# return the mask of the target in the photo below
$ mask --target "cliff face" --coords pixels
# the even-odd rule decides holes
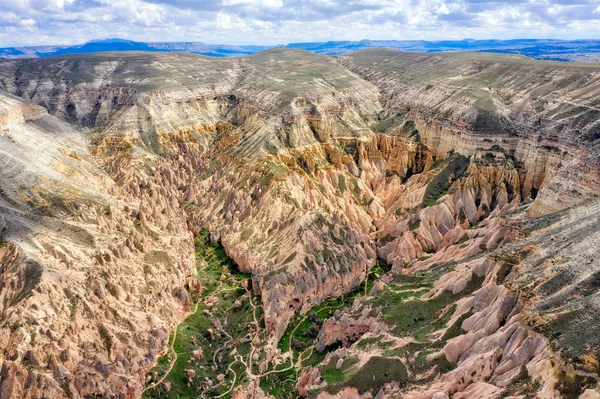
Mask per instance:
[[[370,52],[357,52],[341,58],[341,63],[379,87],[385,97],[384,101],[386,109],[415,117],[425,143],[438,153],[455,150],[467,155],[483,151],[500,152],[507,154],[528,171],[527,189],[543,190],[530,212],[534,215],[552,212],[597,196],[591,188],[598,182],[598,109],[594,100],[600,76],[594,65],[576,64],[558,66],[551,63],[537,63],[520,56],[503,57],[492,54],[463,55],[399,54],[392,51],[383,50]],[[570,190],[561,189],[559,196],[555,190],[565,186],[565,178],[570,172],[578,177],[569,179]],[[583,167],[582,162],[592,167]]]
[[[554,218],[558,211],[594,200],[598,192],[597,119],[593,93],[600,79],[597,67],[535,63],[518,57],[483,55],[409,55],[380,50],[355,53],[337,60],[294,50],[274,49],[245,58],[221,60],[182,54],[104,54],[26,61],[8,61],[0,64],[0,117],[1,205],[2,323],[2,395],[39,397],[43,391],[66,395],[140,396],[145,376],[167,346],[170,330],[193,308],[187,288],[197,283],[193,236],[207,228],[242,271],[251,274],[253,290],[262,303],[266,342],[252,346],[268,369],[290,357],[275,348],[295,316],[359,287],[379,258],[391,265],[392,273],[375,286],[396,290],[391,275],[431,273],[431,287],[420,299],[434,304],[449,295],[447,326],[459,331],[434,345],[456,368],[433,379],[416,379],[410,391],[419,398],[441,393],[501,391],[524,375],[534,380],[554,375],[553,354],[546,338],[561,330],[553,318],[561,309],[550,298],[560,291],[547,273],[562,277],[564,268],[543,267],[526,253],[513,263],[523,271],[516,275],[499,258],[505,249],[549,245],[546,236],[520,224],[529,217]],[[327,321],[319,335],[319,350],[336,343],[341,324],[357,327],[351,339],[340,339],[344,346],[400,323],[392,316],[380,327],[375,307],[358,301],[348,313]],[[577,317],[587,302],[562,293],[567,317]],[[598,356],[583,347],[598,347],[591,333],[582,339],[572,357]],[[596,205],[583,205],[566,220],[553,222],[557,235],[565,225]],[[356,349],[362,365],[384,353]],[[564,284],[572,286],[591,272],[583,266]],[[552,398],[558,379],[550,378],[540,389]],[[548,246],[542,262],[551,262],[560,255]],[[526,325],[532,320],[543,320],[544,330]],[[311,377],[315,394],[319,394],[318,372]],[[557,340],[557,349],[569,347],[567,336]],[[512,350],[500,354],[498,349],[509,342]],[[379,296],[374,286],[366,301]],[[527,285],[527,273],[539,278]],[[260,379],[249,370],[247,380]],[[241,386],[235,395],[251,391]]]

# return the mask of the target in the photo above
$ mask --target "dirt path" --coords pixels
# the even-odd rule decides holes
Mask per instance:
[[[142,389],[140,397],[141,395],[142,397],[144,393],[151,389],[155,388],[162,383],[163,383],[167,376],[169,375],[178,359],[178,353],[174,350],[174,346],[176,339],[179,326],[191,315],[196,313],[200,304],[200,300],[199,299],[195,306],[194,311],[189,313],[175,328],[173,334],[173,338],[170,346],[165,353],[166,355],[170,350],[174,356],[170,363],[168,368],[163,376],[157,381]],[[218,286],[215,290],[211,297],[221,292],[223,283],[220,281]]]
[[[247,370],[247,374],[250,379],[255,377],[252,371],[252,359],[256,348],[254,344],[254,339],[259,336],[260,330],[259,324],[256,316],[256,312],[257,306],[254,304],[252,296],[250,294],[249,300],[251,305],[253,309],[253,315],[254,325],[256,326],[256,330],[252,341],[251,342],[251,350],[248,356],[248,359],[246,364]],[[251,291],[247,290],[248,294]]]
[[[311,356],[314,349],[314,344],[299,354],[298,359],[294,365],[294,362],[292,346],[292,339],[296,331],[299,327],[309,316],[307,313],[296,325],[290,334],[290,340],[288,344],[288,351],[292,353],[292,355],[290,358],[290,366],[283,369],[277,369],[266,372],[262,374],[256,375],[253,377],[260,378],[273,374],[285,372],[293,369],[298,372],[302,367],[302,361],[306,360]],[[347,305],[344,303],[338,306],[332,306],[324,307],[318,311],[327,310],[339,309]],[[303,354],[310,350],[309,356],[305,359]]]
[[[250,294],[249,300],[253,310],[253,318],[256,328],[251,345],[252,348],[248,356],[247,362],[241,355],[235,355],[234,360],[228,365],[227,372],[231,372],[234,376],[231,385],[228,390],[215,398],[221,398],[231,393],[238,379],[237,373],[233,370],[232,366],[238,362],[242,363],[246,368],[246,376],[250,379],[259,379],[267,376],[271,374],[286,372],[293,369],[298,372],[302,367],[302,362],[310,357],[314,350],[314,344],[300,353],[295,363],[294,360],[292,345],[292,340],[297,330],[300,326],[309,316],[308,314],[298,321],[296,325],[290,334],[290,339],[288,345],[288,352],[292,354],[289,366],[285,368],[271,370],[262,374],[253,374],[252,370],[253,362],[253,357],[256,351],[256,346],[253,339],[260,335],[261,331],[256,314],[258,306],[254,302]],[[153,389],[162,384],[172,370],[177,360],[179,354],[175,351],[174,346],[177,335],[177,331],[180,324],[175,328],[173,335],[173,339],[166,353],[173,352],[173,357],[168,368],[163,376],[158,380],[143,389],[141,393],[142,395],[149,390]],[[216,350],[214,354],[213,362],[216,362],[216,355],[222,350],[231,342],[232,338],[225,330],[219,329],[223,332],[230,338],[224,345]],[[217,295],[223,291],[237,289],[237,288],[222,289],[222,281],[215,290],[211,297]],[[320,311],[338,309],[346,305],[345,303],[338,306],[329,306],[318,310]],[[197,312],[200,302],[196,303],[195,310],[186,317]],[[308,357],[304,357],[308,351]],[[247,293],[251,292],[246,288]],[[223,383],[217,385],[217,387],[223,384]]]
[[[561,100],[557,100],[557,102],[561,102],[560,103],[572,105],[578,107],[589,109],[589,110],[600,111],[600,108],[595,107],[579,103],[569,101]]]
[[[430,291],[433,289],[429,287],[421,287],[419,288],[399,289],[400,290],[390,288],[389,291],[394,293],[397,294],[407,293],[412,292],[414,293],[427,290]],[[409,298],[415,298],[413,297],[406,297]]]
[[[236,384],[237,380],[237,374],[232,368],[233,365],[242,359],[241,361],[243,364],[243,359],[239,354],[234,357],[235,359],[233,362],[229,364],[227,371],[232,373],[234,377],[233,378],[230,388],[225,392],[219,395],[214,397],[215,399],[217,398],[221,398],[229,394],[234,388]],[[221,385],[220,383],[217,387]]]
[[[302,352],[299,356],[295,366],[297,370],[300,370],[302,367],[302,361],[308,359],[311,357],[315,346],[313,344]],[[310,351],[309,355],[305,358],[307,359],[304,358],[304,354],[309,351]]]
[[[169,367],[163,376],[159,380],[144,388],[141,392],[141,397],[147,391],[155,388],[162,383],[163,383],[166,378],[172,370],[178,358],[178,353],[175,351],[174,346],[177,336],[178,327],[181,323],[179,323],[174,330],[173,334],[173,338],[170,346],[167,350],[165,354],[167,354],[170,350],[174,355],[169,365]],[[194,312],[192,312],[185,317],[182,322],[188,317],[192,314],[196,313],[198,310],[199,302],[197,302]]]

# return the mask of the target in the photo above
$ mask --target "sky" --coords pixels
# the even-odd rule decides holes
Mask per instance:
[[[378,39],[399,40],[437,40],[473,38],[478,39],[553,38],[559,39],[600,38],[600,0],[405,0],[124,0],[0,0],[0,47],[55,44],[78,44],[94,39],[117,37],[140,41],[195,41],[213,44],[252,44],[271,45],[313,41]]]

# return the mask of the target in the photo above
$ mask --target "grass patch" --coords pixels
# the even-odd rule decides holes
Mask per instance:
[[[293,261],[298,253],[294,252],[288,256],[284,261],[282,264],[283,265],[285,265]]]
[[[244,241],[248,240],[253,234],[254,232],[252,228],[250,228],[242,231],[241,235],[241,239]]]
[[[261,379],[260,383],[260,387],[265,391],[279,399],[295,399],[298,397],[296,389],[296,374],[293,369],[287,371],[271,374]]]
[[[465,157],[459,154],[453,154],[452,157],[445,167],[435,176],[427,186],[424,196],[423,203],[424,206],[431,206],[436,204],[437,200],[446,194],[453,182],[463,177],[469,165],[469,160]]]
[[[98,332],[101,338],[108,353],[109,358],[110,357],[113,343],[112,338],[112,337],[105,326],[101,324],[98,324],[97,329],[98,327]]]
[[[341,194],[343,195],[346,190],[346,180],[344,175],[343,174],[339,174],[338,177],[338,188]]]
[[[323,378],[329,385],[333,385],[344,381],[345,380],[345,376],[344,372],[333,367],[328,366],[323,369]]]
[[[412,222],[410,222],[408,226],[409,228],[409,230],[413,231],[419,228],[421,223],[420,220],[417,219],[416,221]]]
[[[465,233],[456,243],[456,244],[461,245],[459,244],[464,244],[466,242],[470,239],[469,235]]]
[[[384,133],[389,130],[401,126],[405,120],[401,114],[397,114],[392,116],[385,119],[379,121],[373,125],[371,129],[375,132]]]
[[[394,381],[396,381],[403,385],[407,383],[408,378],[406,366],[398,358],[389,358],[378,356],[370,358],[361,369],[347,376],[343,371],[327,368],[324,373],[324,378],[330,386],[326,389],[332,393],[337,393],[342,387],[354,387],[362,394],[369,391],[377,393],[384,384]]]

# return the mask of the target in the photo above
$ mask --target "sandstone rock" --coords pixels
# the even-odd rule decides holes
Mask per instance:
[[[184,371],[189,380],[191,380],[196,377],[196,373],[195,370],[191,369],[185,369]]]

